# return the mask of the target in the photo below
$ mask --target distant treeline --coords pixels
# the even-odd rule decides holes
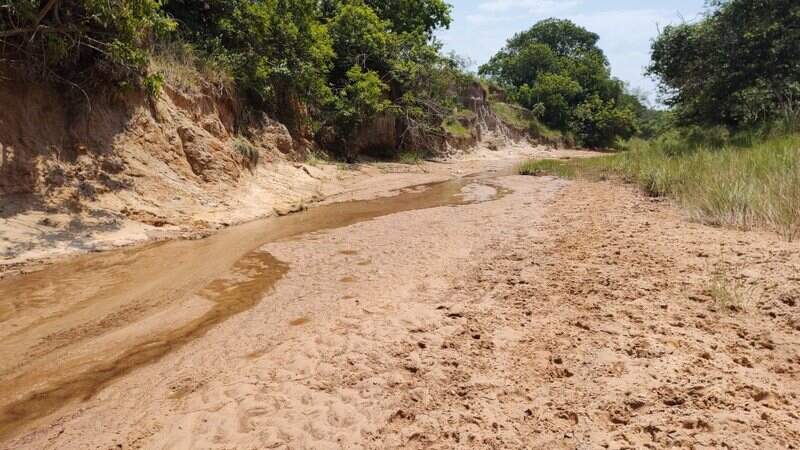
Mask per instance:
[[[652,110],[643,106],[642,96],[627,92],[621,82],[610,77],[607,59],[597,46],[598,36],[568,21],[551,19],[541,22],[510,39],[505,47],[481,68],[480,72],[506,87],[515,101],[539,114],[545,124],[562,132],[575,134],[585,145],[610,146],[617,140],[635,135],[650,138],[676,128],[706,129],[716,127],[711,136],[740,131],[796,130],[800,123],[800,2],[793,0],[710,0],[704,13],[698,21],[665,27],[652,43],[652,54],[647,73],[659,81],[660,98],[669,111]]]

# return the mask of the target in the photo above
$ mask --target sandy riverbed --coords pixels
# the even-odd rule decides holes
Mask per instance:
[[[2,312],[5,439],[0,447],[69,449],[102,448],[298,448],[789,448],[800,440],[800,250],[770,234],[722,230],[689,223],[669,203],[650,200],[624,186],[509,175],[510,160],[485,158],[447,166],[450,174],[484,173],[438,192],[428,185],[402,193],[425,208],[389,211],[313,231],[266,239],[263,226],[233,229],[206,240],[155,244],[154,250],[130,249],[47,266],[55,279],[40,282],[33,298],[10,277],[0,289],[20,300]],[[366,179],[333,201],[375,198],[409,185],[393,174]],[[173,332],[208,316],[223,295],[256,300],[200,331],[176,337]],[[136,347],[153,357],[100,381],[80,373],[117,360]],[[735,302],[723,303],[712,292],[718,285],[741,293]],[[65,392],[47,389],[67,384]]]

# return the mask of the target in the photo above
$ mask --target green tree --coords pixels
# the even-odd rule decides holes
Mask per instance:
[[[0,5],[0,57],[17,65],[17,67],[36,72],[46,78],[73,83],[79,81],[87,70],[101,71],[107,79],[116,82],[126,81],[131,78],[139,79],[145,75],[148,60],[147,45],[152,35],[162,35],[174,31],[176,23],[164,13],[159,0],[91,0],[77,1],[55,0],[4,0]],[[105,64],[96,64],[102,60]]]
[[[535,80],[543,73],[551,73],[559,70],[560,61],[548,45],[536,42],[532,42],[519,48],[505,48],[492,57],[489,62],[480,68],[480,74],[487,75],[512,86],[521,86]]]
[[[418,33],[430,37],[435,29],[449,26],[451,22],[451,6],[443,0],[362,0],[365,5],[369,7],[381,18],[389,21],[391,31],[395,33]],[[320,4],[324,15],[328,17],[333,16],[342,4],[354,3],[350,0],[321,0]]]
[[[328,99],[331,93],[325,81],[334,55],[328,29],[317,20],[316,0],[268,0],[248,1],[240,0],[234,2],[230,10],[221,9],[225,13],[217,18],[216,26],[211,28],[214,35],[207,43],[210,52],[223,53],[233,66],[233,71],[239,84],[249,92],[255,100],[270,105],[279,100],[275,95],[286,95],[286,90],[305,99]]]
[[[385,1],[357,0],[331,0],[322,2],[323,17],[327,19],[336,55],[334,67],[328,82],[334,89],[349,93],[345,98],[351,98],[354,91],[361,91],[368,85],[362,82],[359,87],[352,86],[359,77],[350,72],[357,65],[363,74],[373,74],[384,85],[382,101],[390,102],[380,108],[367,108],[362,111],[390,111],[400,121],[402,146],[415,139],[422,139],[439,127],[445,115],[451,111],[460,88],[464,84],[463,68],[452,59],[440,55],[440,48],[431,35],[434,28],[450,24],[449,6],[439,0]],[[351,113],[341,98],[327,109],[341,135],[347,135],[353,127]],[[360,114],[360,122],[368,120],[369,114]]]
[[[346,79],[346,73],[355,65],[386,73],[390,70],[389,54],[393,39],[389,32],[390,23],[380,18],[373,9],[360,2],[354,2],[342,5],[328,26],[336,55],[332,77],[333,83],[340,83]]]
[[[374,71],[362,71],[361,66],[355,65],[346,74],[348,83],[339,93],[336,99],[337,115],[337,123],[341,138],[348,139],[353,131],[365,121],[376,114],[384,111],[392,105],[386,97],[387,86]]]
[[[596,148],[604,148],[613,145],[618,138],[626,139],[632,137],[637,130],[635,113],[630,108],[618,108],[614,101],[603,101],[598,95],[594,94],[576,108],[572,116],[571,127],[584,145]]]
[[[576,81],[565,75],[546,73],[537,78],[537,82],[532,86],[525,84],[516,91],[517,102],[530,110],[537,109],[537,105],[542,105],[539,109],[543,111],[541,118],[548,124],[559,129],[567,129],[573,106],[582,91],[581,85]]]
[[[714,0],[709,2],[710,9],[705,18],[699,22],[666,27],[652,44],[652,60],[648,72],[660,79],[662,94],[667,104],[675,107],[678,120],[685,124],[719,124],[735,127],[752,125],[782,118],[798,120],[800,101],[800,35],[800,3],[793,0]]]
[[[629,137],[630,124],[624,123],[632,109],[620,107],[624,102],[639,101],[635,98],[627,98],[623,83],[611,77],[608,60],[597,45],[599,36],[567,20],[549,19],[538,23],[528,30],[514,35],[501,50],[479,69],[480,73],[507,87],[513,99],[523,106],[541,112],[541,119],[548,126],[562,131],[575,133],[585,145],[612,145],[618,137]]]
[[[539,43],[546,46],[559,57],[570,58],[580,57],[587,53],[602,53],[597,46],[599,36],[579,26],[568,20],[555,19],[551,18],[539,22],[528,30],[518,33],[508,40],[506,48],[511,49],[522,49],[533,43]]]

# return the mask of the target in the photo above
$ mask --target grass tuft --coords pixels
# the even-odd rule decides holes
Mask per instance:
[[[746,311],[753,303],[756,299],[757,295],[756,288],[752,285],[748,283],[746,278],[741,275],[741,268],[732,272],[729,264],[721,260],[710,271],[710,280],[707,289],[707,293],[717,305],[732,312],[739,312]]]
[[[471,137],[471,133],[469,129],[460,121],[456,118],[452,117],[449,117],[444,120],[442,124],[442,128],[452,137],[465,139]]]
[[[750,302],[750,298],[746,287],[740,280],[729,280],[722,275],[716,274],[713,277],[708,288],[708,293],[716,304],[724,308],[733,312],[738,312],[746,310]]]
[[[503,122],[512,127],[520,130],[524,130],[528,129],[532,120],[535,120],[533,113],[519,106],[500,102],[493,102],[491,105],[492,110]]]
[[[519,174],[537,176],[552,175],[564,178],[575,178],[576,176],[577,166],[570,164],[566,164],[562,161],[556,160],[545,159],[543,160],[533,160],[522,163],[518,169]]]
[[[258,165],[260,158],[260,153],[258,149],[245,139],[240,137],[235,139],[233,144],[234,148],[240,155],[243,163],[250,171]]]
[[[477,115],[471,110],[464,108],[454,108],[452,112],[443,120],[441,126],[450,136],[463,139],[470,138],[472,135],[468,125],[476,119]]]
[[[399,154],[396,161],[402,164],[416,165],[421,163],[423,159],[420,153],[416,151],[406,151]]]
[[[305,163],[311,166],[317,167],[326,163],[330,161],[330,157],[323,152],[317,151],[309,151],[306,156]]]

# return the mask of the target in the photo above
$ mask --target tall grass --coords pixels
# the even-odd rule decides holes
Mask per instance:
[[[561,176],[597,178],[618,177],[641,187],[643,191],[652,196],[668,196],[677,200],[694,219],[708,224],[733,226],[745,229],[764,228],[774,230],[789,240],[800,238],[800,134],[762,138],[757,135],[744,133],[736,136],[713,136],[711,140],[671,133],[655,141],[631,141],[626,152],[609,156],[564,162],[535,161],[524,164],[519,171],[524,174],[552,174]]]
[[[234,79],[230,69],[226,66],[225,62],[207,55],[200,54],[194,47],[189,44],[177,41],[158,41],[154,47],[150,62],[150,71],[161,75],[169,86],[184,94],[191,95],[198,95],[209,89],[219,95],[233,93]]]

